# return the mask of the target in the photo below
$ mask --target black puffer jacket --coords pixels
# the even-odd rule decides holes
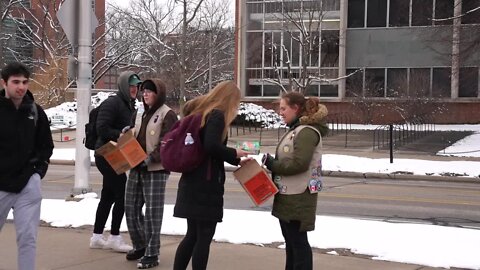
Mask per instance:
[[[47,116],[42,108],[36,104],[38,118],[35,125],[33,106],[33,96],[28,90],[20,106],[17,110],[11,100],[5,97],[5,90],[0,90],[0,127],[2,127],[0,134],[0,191],[19,193],[26,185],[31,175],[37,172],[42,179],[47,172],[49,161],[53,151],[54,146]]]
[[[241,160],[236,158],[236,150],[226,146],[226,140],[222,140],[222,135],[225,124],[224,113],[218,110],[213,110],[208,117],[205,125],[201,131],[201,138],[203,145],[208,157],[202,164],[191,172],[182,174],[181,178],[178,185],[177,197],[174,209],[174,217],[189,218],[221,222],[223,217],[223,201],[225,177],[224,161],[237,166]]]
[[[116,141],[120,135],[123,128],[127,126],[134,126],[134,118],[136,114],[135,105],[135,100],[130,97],[128,78],[136,73],[129,71],[125,71],[120,74],[118,81],[118,85],[119,89],[116,95],[110,97],[103,101],[98,112],[96,127],[98,138],[95,147],[96,149],[110,141]]]

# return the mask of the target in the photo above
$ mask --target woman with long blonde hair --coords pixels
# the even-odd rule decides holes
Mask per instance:
[[[193,269],[206,269],[208,261],[210,244],[215,232],[217,223],[222,221],[223,215],[223,202],[225,175],[224,161],[237,166],[240,162],[240,158],[245,156],[249,153],[239,149],[230,148],[226,146],[229,125],[236,117],[241,96],[240,91],[233,81],[225,81],[220,83],[207,94],[196,98],[186,103],[183,110],[183,116],[202,113],[202,120],[200,138],[207,157],[201,165],[187,173],[182,173],[178,186],[177,196],[173,216],[187,219],[187,232],[177,249],[174,264],[174,270],[186,269],[191,259]]]

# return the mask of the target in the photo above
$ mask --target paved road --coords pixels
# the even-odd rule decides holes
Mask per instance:
[[[480,185],[476,183],[467,183],[397,180],[329,177],[325,177],[325,190],[319,195],[317,213],[321,215],[346,216],[395,221],[405,221],[444,225],[480,228]],[[51,165],[48,173],[43,182],[43,187],[44,198],[62,199],[69,195],[74,183],[74,166],[68,165]],[[252,203],[241,187],[233,178],[231,173],[227,173],[225,204],[225,208],[270,211],[271,201],[260,207],[254,207]],[[173,204],[175,200],[179,174],[173,173],[167,183],[166,198],[166,204]],[[96,167],[92,167],[91,174],[91,186],[93,191],[100,195],[101,185],[101,176]]]

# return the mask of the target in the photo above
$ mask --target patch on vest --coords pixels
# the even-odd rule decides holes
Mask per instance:
[[[287,189],[288,188],[284,185],[282,185],[280,181],[281,181],[281,176],[277,175],[275,175],[273,180],[275,184],[279,190],[280,193],[286,193]]]
[[[322,173],[322,164],[321,160],[322,159],[318,160],[316,166],[311,169],[311,178],[309,182],[309,187],[310,193],[316,193],[322,190],[323,186],[321,178],[322,178],[321,171]]]

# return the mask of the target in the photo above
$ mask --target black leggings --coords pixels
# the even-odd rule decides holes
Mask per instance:
[[[310,245],[308,241],[307,232],[300,232],[300,221],[293,221],[287,222],[280,220],[280,224],[283,236],[284,236],[286,245],[286,263],[285,270],[312,270],[313,265],[312,250]]]
[[[112,212],[111,235],[119,235],[119,231],[124,213],[124,209],[125,187],[127,178],[125,173],[118,175],[115,172],[104,158],[100,156],[95,156],[95,162],[98,169],[103,176],[103,184],[100,201],[97,208],[94,226],[94,234],[102,234],[112,206],[114,204]]]
[[[192,219],[187,219],[187,226],[188,224],[187,232],[184,238],[180,243],[177,249],[175,257],[173,269],[176,270],[185,270],[189,263],[190,259],[192,259],[192,270],[203,270],[207,268],[210,245],[215,233],[217,222],[215,221],[198,220]]]

